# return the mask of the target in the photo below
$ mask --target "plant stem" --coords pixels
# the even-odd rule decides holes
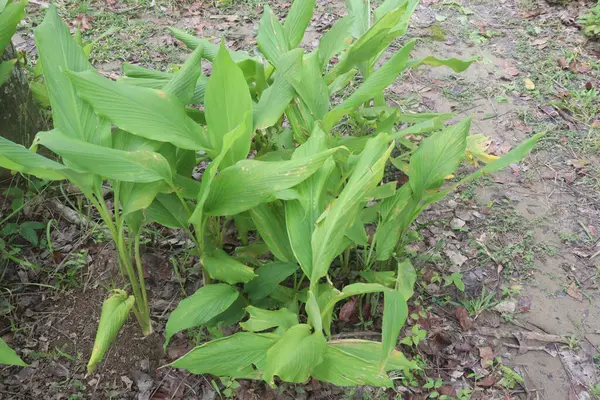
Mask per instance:
[[[134,244],[134,256],[137,269],[138,276],[140,287],[142,293],[143,307],[144,313],[148,313],[144,322],[147,323],[146,327],[142,327],[144,331],[144,335],[147,336],[152,333],[152,326],[150,322],[149,315],[149,304],[145,284],[145,280],[143,266],[141,259],[140,252],[140,235],[139,233],[135,235]]]

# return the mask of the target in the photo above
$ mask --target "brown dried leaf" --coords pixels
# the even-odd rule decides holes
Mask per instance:
[[[486,368],[490,366],[493,361],[494,357],[494,354],[492,348],[488,346],[489,347],[485,347],[479,348],[480,362],[482,368]]]
[[[340,321],[347,322],[358,322],[358,310],[357,305],[358,297],[352,297],[342,306],[339,312],[339,316],[338,317]]]
[[[567,289],[567,294],[573,298],[581,302],[583,301],[583,295],[577,286],[575,282],[572,282]]]
[[[467,310],[464,307],[460,307],[456,309],[456,316],[461,326],[464,330],[469,330],[473,327],[474,323],[470,316],[469,315]]]
[[[496,382],[496,378],[492,375],[488,375],[488,376],[481,380],[476,382],[476,386],[485,387],[489,387],[493,386]]]

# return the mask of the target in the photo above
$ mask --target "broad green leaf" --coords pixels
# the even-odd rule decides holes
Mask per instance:
[[[122,129],[135,135],[162,142],[169,142],[178,147],[191,150],[210,149],[206,133],[202,128],[186,115],[184,105],[173,96],[163,91],[145,88],[119,84],[108,79],[92,71],[86,71],[79,73],[69,72],[68,74],[80,97],[91,104],[96,112],[109,120],[115,125]]]
[[[238,298],[239,294],[235,288],[226,284],[210,284],[199,289],[192,295],[181,301],[177,307],[171,314],[167,322],[165,330],[165,342],[164,347],[166,348],[171,337],[176,333],[194,327],[201,327],[218,315],[227,310],[234,302]]]
[[[214,248],[203,252],[200,258],[203,268],[207,271],[211,278],[231,284],[242,283],[246,283],[252,280],[256,275],[253,269],[243,264],[222,250]]]
[[[370,0],[346,0],[345,3],[348,10],[348,14],[354,18],[351,32],[354,37],[358,39],[364,35],[369,29],[371,25],[371,20]]]
[[[338,255],[338,251],[346,232],[354,223],[365,204],[364,196],[378,184],[382,178],[386,162],[394,146],[393,144],[388,147],[388,138],[386,134],[381,134],[369,141],[360,156],[353,172],[344,188],[337,199],[328,207],[328,212],[324,220],[318,222],[312,236],[312,248],[313,256],[311,281],[315,282],[320,278],[326,275],[331,263]]]
[[[159,71],[143,67],[133,64],[128,63],[124,63],[122,66],[122,72],[125,76],[137,78],[160,79],[166,81],[170,80],[173,76],[173,74],[167,72]]]
[[[251,209],[250,212],[252,219],[260,236],[265,242],[276,259],[285,262],[295,262],[295,257],[290,244],[290,240],[288,236],[284,210],[283,205],[275,202],[267,204],[261,204]]]
[[[467,118],[459,123],[450,127],[423,140],[419,147],[411,156],[408,170],[409,182],[414,194],[417,198],[421,197],[425,191],[435,185],[439,185],[445,177],[454,173],[456,169],[464,157],[466,146],[466,140],[470,127],[471,118]]]
[[[203,173],[202,180],[198,191],[196,207],[190,219],[191,223],[201,226],[204,222],[206,218],[205,211],[205,205],[212,191],[213,181],[218,171],[221,162],[237,140],[239,138],[246,133],[246,128],[245,124],[241,124],[236,128],[223,136],[223,140],[220,153],[216,156]]]
[[[440,66],[445,66],[449,67],[456,72],[462,72],[469,68],[472,63],[478,60],[478,57],[473,57],[463,60],[455,58],[445,58],[445,59],[429,56],[422,59],[415,60],[408,62],[408,67],[415,68],[421,65]]]
[[[291,49],[285,33],[284,28],[278,20],[269,6],[265,4],[263,14],[260,20],[257,38],[257,43],[261,53],[271,64],[277,68],[281,57]]]
[[[338,54],[348,47],[350,43],[350,40],[354,19],[353,15],[348,15],[337,21],[328,32],[323,35],[319,42],[318,49],[320,66],[322,70],[326,67],[331,58]]]
[[[140,210],[146,209],[151,206],[156,197],[159,193],[169,191],[169,186],[164,182],[137,183],[133,182],[124,182],[118,181],[113,183],[113,188],[117,183],[119,186],[119,198],[123,216]],[[181,205],[178,201],[179,209]]]
[[[503,156],[498,159],[487,164],[483,167],[475,172],[462,179],[458,182],[440,192],[425,197],[424,202],[425,206],[434,202],[440,201],[448,194],[459,186],[479,178],[485,175],[493,173],[507,167],[511,164],[521,161],[524,157],[528,155],[535,145],[547,132],[540,132],[513,149]]]
[[[168,82],[164,87],[164,91],[173,95],[183,104],[188,104],[192,102],[196,86],[196,83],[201,74],[201,61],[203,53],[203,46],[198,46],[186,61],[178,72]]]
[[[369,201],[383,199],[391,197],[396,193],[396,188],[397,182],[393,181],[383,184],[379,185],[366,194],[365,199]]]
[[[6,61],[0,63],[0,87],[8,80],[10,76],[17,61],[17,59],[14,59]]]
[[[268,350],[267,355],[266,363],[263,374],[263,379],[272,386],[274,385],[274,377],[277,376],[285,382],[298,383],[304,383],[310,376],[315,367],[322,362],[326,347],[326,340],[321,331],[316,331],[311,334],[311,326],[304,324],[300,324],[292,327],[286,331],[279,341]]]
[[[65,135],[74,138],[93,144],[104,146],[110,146],[110,124],[106,121],[94,114],[94,110],[78,96],[72,83],[64,72],[68,70],[76,72],[88,71],[91,75],[93,69],[81,47],[75,43],[67,26],[60,20],[55,7],[51,6],[46,13],[43,23],[35,29],[35,40],[38,50],[39,60],[44,66],[43,72],[51,103],[54,128],[60,131]]]
[[[384,293],[384,307],[382,329],[382,346],[381,357],[379,363],[380,372],[384,372],[389,357],[396,346],[400,332],[405,323],[408,316],[408,307],[404,295],[400,291],[388,289]]]
[[[414,287],[417,277],[417,273],[410,260],[406,259],[399,263],[398,264],[398,270],[396,284],[396,290],[402,294],[406,302],[413,296],[414,292]]]
[[[325,352],[323,362],[316,367],[312,374],[315,379],[333,384],[337,386],[362,386],[393,387],[393,383],[386,373],[381,373],[377,364],[360,358],[339,348],[328,343]]]
[[[306,307],[305,307],[309,324],[313,327],[316,332],[322,332],[323,328],[323,324],[319,306],[317,299],[314,294],[313,290],[309,290],[306,303]]]
[[[223,136],[243,124],[244,130],[232,145],[220,164],[221,168],[225,168],[248,156],[253,132],[252,117],[252,102],[246,81],[241,70],[231,59],[223,43],[221,47],[214,61],[212,73],[208,81],[205,98],[205,115],[208,127],[210,147],[215,154],[219,154],[222,147]]]
[[[226,215],[233,215],[250,209],[260,204],[270,202],[285,195],[290,195],[289,189],[303,181],[317,171],[320,167],[338,148],[334,148],[314,155],[293,160],[276,162],[266,162],[254,160],[242,160],[230,167],[223,169],[213,181],[211,190],[206,201],[205,208],[206,214],[215,216]]]
[[[310,109],[300,98],[296,97],[290,104],[285,113],[288,121],[293,130],[294,140],[298,143],[302,144],[306,141],[315,125],[316,120]]]
[[[3,12],[8,2],[8,0],[0,0],[0,13]]]
[[[313,115],[313,119],[320,120],[325,116],[329,108],[329,97],[328,88],[321,75],[321,69],[319,64],[317,51],[303,57],[302,64],[300,68],[286,70],[285,76],[288,81],[293,87]]]
[[[203,56],[204,58],[212,62],[216,57],[220,47],[219,45],[211,43],[205,39],[198,38],[189,34],[182,30],[175,28],[169,28],[174,37],[184,43],[189,48],[193,50],[200,46],[204,47]],[[253,58],[246,53],[235,51],[229,51],[231,57],[236,63],[251,59],[255,61]]]
[[[262,129],[274,125],[279,120],[290,103],[297,93],[287,77],[295,70],[302,69],[302,61],[303,51],[300,49],[294,49],[281,56],[278,67],[275,73],[273,84],[263,92],[254,110],[254,122],[255,128]]]
[[[385,286],[375,283],[355,283],[346,286],[339,292],[334,296],[321,308],[321,312],[322,316],[333,309],[336,303],[342,300],[356,295],[369,293],[384,292],[388,290]]]
[[[385,15],[393,10],[406,5],[407,0],[385,0],[382,4],[377,7],[374,12],[374,20],[378,21]]]
[[[360,274],[368,283],[377,283],[385,286],[390,288],[395,287],[396,283],[396,275],[395,271],[375,271],[370,270],[366,271],[361,271]]]
[[[246,309],[250,317],[247,321],[240,323],[242,329],[253,332],[258,332],[273,328],[279,328],[276,333],[281,334],[291,327],[298,324],[298,316],[294,313],[285,308],[273,311],[250,306],[249,305]]]
[[[2,55],[4,50],[10,42],[11,38],[14,34],[19,23],[25,17],[25,8],[27,4],[27,0],[22,0],[18,2],[12,2],[5,6],[3,10],[0,13],[0,56]]]
[[[151,182],[160,180],[171,181],[172,174],[168,161],[158,153],[143,150],[130,152],[103,147],[72,138],[71,138],[55,130],[47,132],[42,132],[37,135],[37,140],[43,145],[70,162],[81,172],[88,172],[95,173],[110,179],[133,182]]]
[[[166,227],[174,229],[188,229],[189,225],[188,221],[190,216],[188,212],[182,205],[178,197],[173,193],[171,194],[159,194],[145,211],[146,218],[151,221],[156,222]]]
[[[244,292],[248,293],[248,298],[253,301],[262,299],[268,296],[276,290],[280,283],[289,277],[298,269],[298,265],[291,263],[273,262],[264,265],[255,270],[257,277],[256,277],[244,286]]]
[[[329,92],[330,96],[332,96],[342,90],[352,81],[356,74],[359,71],[355,69],[351,69],[351,70],[337,77],[328,87]]]
[[[87,374],[94,373],[97,364],[101,361],[105,353],[113,342],[126,321],[130,311],[135,302],[135,297],[126,295],[128,294],[121,290],[113,290],[110,296],[103,303],[100,319],[94,342],[93,350],[87,365]]]
[[[66,179],[63,173],[68,167],[40,155],[27,149],[21,145],[19,145],[5,138],[0,136],[0,167],[26,174],[31,174],[41,179],[56,180]]]
[[[305,32],[310,23],[314,11],[316,0],[297,0],[292,2],[292,5],[286,17],[283,27],[285,35],[289,44],[290,49],[296,48],[302,41]]]
[[[399,74],[406,69],[410,53],[416,42],[415,40],[411,40],[392,56],[385,64],[366,79],[365,81],[353,94],[332,110],[325,116],[325,123],[327,128],[332,128],[342,117],[355,109],[367,101],[379,94],[396,79]]]
[[[29,85],[33,98],[38,102],[40,106],[44,108],[48,108],[51,106],[50,99],[47,87],[45,84],[37,81],[30,81]]]
[[[187,354],[168,365],[175,368],[182,368],[194,374],[209,374],[224,377],[231,377],[241,379],[259,379],[260,371],[265,367],[267,351],[279,340],[279,336],[272,334],[257,334],[245,332],[240,332],[233,335],[208,342],[196,347]]]
[[[166,74],[166,77],[154,78],[141,78],[125,76],[118,79],[117,81],[119,84],[123,84],[148,88],[153,89],[162,89],[174,78],[174,74]],[[186,104],[203,104],[204,102],[206,87],[209,78],[203,75],[200,75],[195,84],[192,97]]]
[[[19,357],[15,351],[6,344],[0,337],[0,365],[11,365],[27,367],[28,365]]]
[[[335,340],[329,341],[327,345],[353,355],[367,362],[378,364],[380,360],[383,347],[381,343],[372,341],[353,339],[347,339],[343,340]],[[386,371],[409,369],[414,369],[418,368],[415,362],[407,360],[405,356],[400,352],[394,349],[391,353],[385,368]]]
[[[405,11],[402,7],[388,13],[371,27],[368,31],[355,41],[341,58],[338,64],[327,74],[326,80],[329,84],[338,76],[346,72],[362,63],[369,61],[377,57],[381,51],[387,48],[389,44],[394,38],[389,36],[390,31],[398,24]]]
[[[394,197],[386,199],[381,203],[380,212],[383,221],[378,224],[376,232],[376,253],[377,259],[381,261],[388,260],[392,255],[399,243],[403,234],[407,231],[410,225],[417,216],[415,212],[420,202],[419,198],[415,197],[409,185],[403,185],[396,193]]]
[[[298,198],[285,201],[285,212],[287,231],[293,252],[306,275],[310,277],[312,272],[312,261],[313,253],[311,243],[316,221],[325,209],[327,204],[327,196],[326,183],[335,165],[334,161],[330,157],[319,170],[305,181],[296,186],[295,189],[298,193]],[[324,131],[316,125],[308,141],[296,149],[292,157],[294,160],[327,150],[327,137]]]

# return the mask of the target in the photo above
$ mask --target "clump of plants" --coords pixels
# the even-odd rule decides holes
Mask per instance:
[[[458,186],[521,160],[540,138],[536,135],[498,160],[482,156],[481,142],[469,139],[469,118],[447,127],[448,114],[409,114],[387,105],[383,92],[402,72],[420,65],[447,66],[461,73],[475,60],[440,59],[432,57],[409,59],[416,40],[404,40],[402,47],[386,59],[386,49],[404,34],[418,1],[386,1],[371,14],[368,2],[349,0],[349,15],[339,20],[309,53],[299,47],[313,13],[315,1],[295,1],[282,24],[267,6],[260,21],[257,42],[262,57],[253,57],[173,29],[174,35],[194,51],[177,73],[167,73],[124,64],[124,77],[116,82],[97,74],[52,7],[35,34],[53,114],[54,130],[39,133],[31,150],[0,138],[0,166],[45,179],[67,179],[80,188],[107,225],[116,247],[121,270],[131,286],[114,292],[104,303],[88,371],[92,373],[132,309],[145,335],[152,332],[140,252],[140,238],[143,226],[152,222],[185,231],[193,242],[203,268],[203,286],[179,304],[171,314],[165,330],[165,348],[174,334],[191,329],[239,326],[238,332],[202,344],[169,365],[195,373],[234,378],[261,379],[274,386],[277,381],[300,383],[312,378],[342,386],[360,385],[393,386],[387,371],[415,369],[416,365],[395,348],[408,314],[407,300],[412,296],[417,273],[403,251],[410,225],[428,205],[439,201]],[[332,339],[332,316],[339,302],[351,296],[381,292],[384,306],[381,342]],[[475,155],[490,162],[477,171],[452,185],[445,181],[465,159],[473,162]],[[343,272],[351,259],[361,271],[361,280],[338,288],[329,277]],[[407,173],[408,183],[384,182],[384,170],[389,163]],[[224,235],[233,226],[241,245],[232,253],[224,248]],[[342,122],[349,117],[364,126],[362,137],[345,131]],[[40,144],[60,156],[60,162],[45,158],[34,151]],[[192,179],[192,170],[201,161],[208,163],[200,182]],[[100,188],[108,180],[114,206],[109,208]],[[212,62],[211,76],[202,76],[201,62]],[[418,144],[407,138],[415,133],[424,137]],[[349,94],[339,100],[335,95],[343,91]]]
[[[582,25],[584,34],[587,36],[597,39],[600,38],[600,1],[596,6],[590,9],[588,13],[581,15],[578,20],[578,23]]]

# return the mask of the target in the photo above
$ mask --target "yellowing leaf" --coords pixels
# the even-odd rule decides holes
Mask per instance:
[[[466,154],[469,162],[475,166],[478,166],[477,160],[478,160],[486,164],[499,158],[499,157],[492,155],[488,154],[487,151],[489,148],[491,143],[491,139],[483,135],[471,135],[467,137],[467,141]]]
[[[535,85],[533,81],[528,78],[527,77],[524,81],[524,86],[525,84],[526,89],[531,91],[535,89]]]

